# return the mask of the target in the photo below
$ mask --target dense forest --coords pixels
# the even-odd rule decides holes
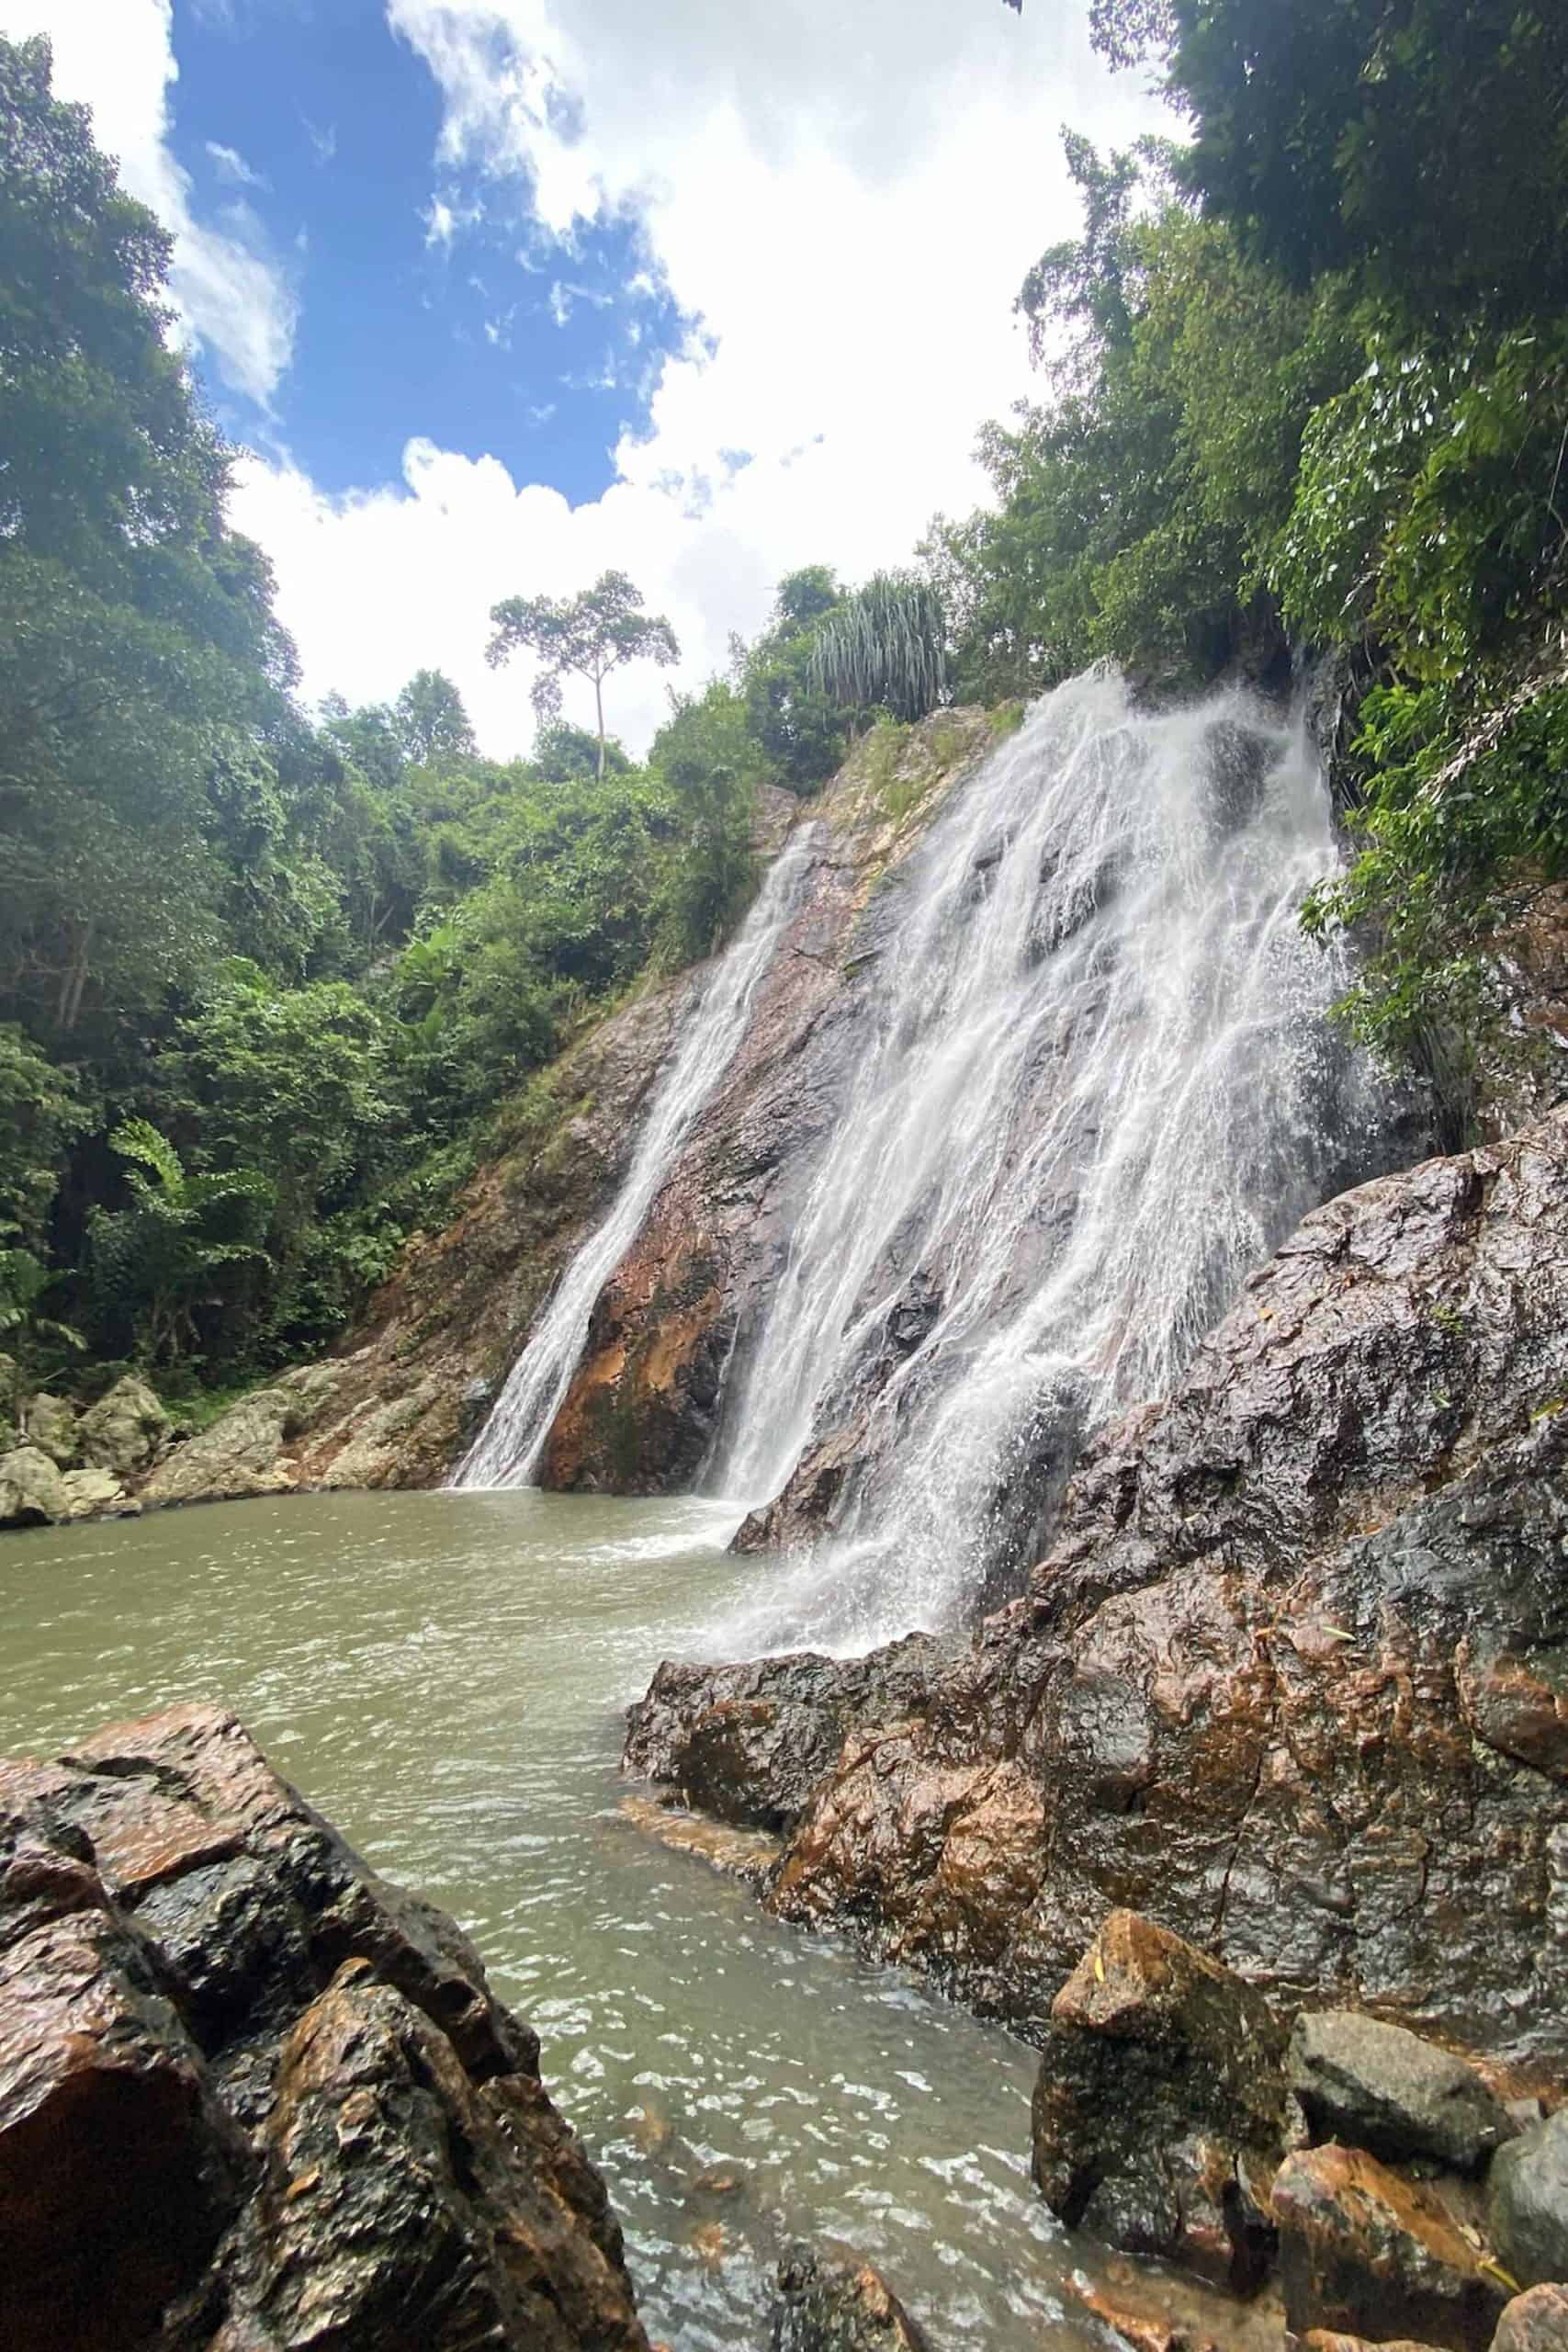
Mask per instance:
[[[1094,0],[1095,39],[1114,64],[1160,78],[1191,140],[1103,156],[1068,134],[1082,233],[1043,254],[1019,295],[1037,365],[1038,400],[981,435],[995,502],[968,518],[936,517],[908,567],[849,591],[823,566],[783,581],[769,625],[700,695],[677,695],[644,763],[631,762],[604,727],[604,682],[624,661],[676,659],[673,635],[618,572],[564,604],[514,596],[495,608],[492,660],[524,650],[540,662],[527,756],[481,759],[451,682],[422,670],[387,707],[302,708],[264,555],[224,520],[229,462],[170,329],[167,235],[119,187],[84,110],[53,99],[47,43],[0,46],[0,1334],[23,1374],[99,1385],[134,1361],[175,1392],[216,1394],[333,1339],[416,1229],[438,1221],[468,1171],[529,1120],[533,1074],[645,975],[708,954],[749,899],[756,789],[819,790],[857,728],[909,722],[944,700],[1002,702],[1110,656],[1157,692],[1186,689],[1235,668],[1278,683],[1306,648],[1338,659],[1348,707],[1353,857],[1306,910],[1319,933],[1353,924],[1364,951],[1346,1017],[1383,1053],[1436,1074],[1457,1122],[1508,1036],[1507,935],[1568,865],[1568,21],[1544,0]],[[598,730],[563,724],[558,682],[572,673],[594,684]]]

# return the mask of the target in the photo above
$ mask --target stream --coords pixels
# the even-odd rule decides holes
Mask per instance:
[[[539,2030],[547,2082],[606,2175],[649,2334],[683,2352],[763,2345],[769,2277],[783,2242],[806,2233],[874,2257],[941,2346],[1102,2347],[1109,2342],[1065,2285],[1078,2259],[1028,2180],[1029,2101],[1035,2063],[1026,2047],[829,1938],[807,1937],[769,1920],[748,1888],[695,1855],[668,1849],[626,1815],[616,1769],[623,1708],[664,1654],[712,1653],[728,1611],[757,1569],[723,1551],[734,1513],[709,1504],[518,1493],[293,1496],[10,1536],[0,1579],[0,1755],[55,1754],[96,1726],[183,1699],[219,1699],[241,1715],[275,1762],[378,1868],[455,1914],[478,1942],[494,1984]]]

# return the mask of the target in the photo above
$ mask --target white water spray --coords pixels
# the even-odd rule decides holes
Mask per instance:
[[[873,999],[859,1073],[815,1179],[729,1412],[716,1486],[752,1507],[778,1494],[814,1437],[855,1430],[837,1537],[788,1571],[767,1571],[760,1611],[724,1634],[731,1654],[802,1637],[846,1647],[960,1616],[1010,1551],[1021,1568],[1038,1529],[1043,1465],[1121,1405],[1166,1391],[1243,1280],[1319,1196],[1371,1095],[1325,1018],[1344,975],[1298,928],[1301,897],[1336,860],[1327,793],[1304,733],[1236,692],[1172,713],[1140,715],[1121,678],[1096,671],[1047,695],[941,818],[902,882],[907,902],[867,981]]]
[[[573,1258],[519,1356],[479,1437],[449,1482],[457,1489],[514,1487],[529,1484],[585,1344],[591,1313],[602,1289],[634,1242],[675,1159],[722,1079],[745,1033],[753,998],[795,910],[814,854],[818,827],[800,829],[773,865],[740,932],[717,962],[652,1101],[627,1176],[605,1220]]]

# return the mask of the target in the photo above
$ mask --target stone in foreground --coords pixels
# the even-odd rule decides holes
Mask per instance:
[[[1568,2111],[1565,2108],[1503,2149],[1489,2174],[1487,2188],[1489,2227],[1503,2264],[1522,2287],[1568,2280]]]
[[[448,1919],[378,1881],[273,1771],[235,1719],[213,1708],[184,1707],[106,1732],[58,1764],[0,1764],[0,2346],[4,2352],[648,2352],[603,2185],[541,2087],[535,2037],[491,1997],[478,1956]]]
[[[792,2248],[780,2263],[771,2352],[931,2352],[930,2342],[903,2308],[878,2272],[869,2265],[825,2261],[806,2245]]]
[[[1530,2290],[1509,2302],[1499,2324],[1491,2352],[1561,2352],[1568,2344],[1568,2284],[1542,2284]]]
[[[1426,2158],[1465,2174],[1478,2173],[1518,2127],[1472,2066],[1404,2029],[1342,2009],[1303,2015],[1297,2021],[1290,2049],[1287,2076],[1314,2139],[1337,2139],[1393,2163]]]
[[[1280,2232],[1280,2272],[1289,2325],[1297,2333],[1343,2331],[1378,2342],[1404,2339],[1445,2352],[1487,2352],[1508,2293],[1482,2248],[1471,2242],[1448,2205],[1431,2188],[1402,2178],[1362,2152],[1331,2144],[1291,2156],[1275,2180],[1271,2203]]]
[[[1247,2290],[1260,2283],[1273,2249],[1266,2194],[1280,2153],[1285,2035],[1266,2001],[1239,1977],[1178,1937],[1131,1912],[1112,1912],[1052,2007],[1032,2106],[1033,2177],[1058,2217],[1123,2250],[1170,2258],[1219,2284]]]

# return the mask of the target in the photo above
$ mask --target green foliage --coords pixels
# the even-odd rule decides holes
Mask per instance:
[[[82,1352],[86,1343],[77,1329],[45,1311],[42,1301],[62,1278],[25,1248],[0,1248],[0,1340],[16,1363],[17,1395],[0,1394],[0,1410],[14,1412],[21,1397],[39,1386],[46,1371],[64,1355]]]
[[[877,574],[818,626],[807,673],[810,686],[828,701],[851,713],[882,709],[908,722],[924,717],[944,698],[946,681],[946,622],[939,593],[931,582],[910,575]]]
[[[750,728],[747,702],[728,684],[714,681],[702,695],[677,698],[672,717],[654,741],[649,763],[666,790],[672,823],[674,854],[665,859],[658,902],[658,940],[663,960],[676,965],[711,953],[735,922],[752,892],[756,876],[750,838],[755,786],[762,763]]]
[[[92,1125],[91,1115],[81,1102],[75,1073],[52,1064],[15,1023],[0,1024],[0,1238],[16,1235],[30,1250],[44,1242],[66,1148]]]
[[[1169,96],[1189,113],[1195,135],[1180,175],[1213,216],[1233,222],[1255,254],[1302,286],[1325,274],[1352,270],[1386,311],[1438,327],[1472,311],[1510,323],[1568,307],[1568,229],[1561,197],[1568,164],[1568,14],[1549,0],[1097,0],[1094,28],[1102,47],[1121,62],[1154,47],[1165,55]]]
[[[199,1318],[219,1319],[254,1271],[269,1264],[260,1242],[274,1186],[259,1170],[241,1168],[213,1173],[189,1172],[169,1139],[145,1120],[130,1119],[115,1129],[108,1141],[125,1162],[130,1204],[122,1210],[95,1209],[91,1225],[91,1285],[100,1327],[112,1339],[129,1331],[139,1358],[152,1367],[175,1362],[199,1345]]]
[[[606,758],[603,690],[604,679],[615,669],[632,661],[649,660],[665,668],[679,661],[679,645],[666,618],[644,614],[642,594],[624,573],[609,570],[588,590],[569,600],[515,596],[498,603],[491,610],[493,631],[486,654],[491,666],[498,666],[520,650],[533,652],[541,663],[530,695],[540,722],[554,722],[560,715],[563,677],[573,673],[591,681],[594,686],[599,752],[597,773],[603,778]]]

